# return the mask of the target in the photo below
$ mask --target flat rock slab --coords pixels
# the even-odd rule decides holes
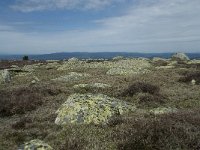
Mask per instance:
[[[113,116],[120,115],[127,112],[136,110],[135,106],[129,103],[113,98],[111,98],[105,95],[101,94],[74,94],[70,96],[69,96],[67,100],[57,111],[57,117],[55,121],[55,123],[59,125],[63,125],[71,123],[80,124],[88,124],[92,123],[97,124],[103,124],[107,123],[109,119]]]

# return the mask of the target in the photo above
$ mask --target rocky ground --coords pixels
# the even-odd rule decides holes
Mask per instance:
[[[119,150],[146,149],[150,150],[177,149],[200,149],[200,77],[200,60],[190,60],[185,54],[179,53],[173,56],[169,59],[157,58],[149,59],[143,58],[131,59],[120,57],[113,58],[113,60],[80,60],[73,58],[63,61],[0,61],[0,67],[0,150],[31,149],[38,148],[50,150]]]

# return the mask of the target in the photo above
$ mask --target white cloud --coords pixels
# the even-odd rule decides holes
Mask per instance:
[[[111,4],[126,1],[124,0],[17,0],[15,4],[10,7],[16,10],[24,12],[40,11],[44,10],[48,10],[65,9],[79,9],[83,10],[94,9],[100,9],[105,7]]]
[[[14,32],[0,32],[0,40],[1,50],[10,51],[16,50],[16,52],[41,53],[57,52],[62,51],[123,51],[158,52],[182,51],[189,52],[200,52],[200,1],[198,0],[153,0],[153,4],[146,0],[141,0],[139,4],[132,6],[125,14],[121,16],[108,18],[103,20],[98,20],[95,22],[101,26],[97,29],[88,30],[90,29],[81,30],[50,33],[33,33],[33,34]]]

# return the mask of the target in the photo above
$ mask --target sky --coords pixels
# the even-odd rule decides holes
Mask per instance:
[[[0,0],[0,54],[42,54],[60,52],[150,52],[200,52],[200,0]]]

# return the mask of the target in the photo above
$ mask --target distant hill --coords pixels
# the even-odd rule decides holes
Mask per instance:
[[[122,56],[132,58],[142,57],[149,58],[158,57],[167,58],[172,57],[170,56],[174,53],[139,53],[121,52],[91,52],[93,53],[85,52],[64,52],[60,53],[45,54],[39,55],[28,55],[30,59],[37,60],[59,60],[68,59],[72,57],[76,57],[80,59],[86,59],[90,58],[93,59],[97,59],[101,58],[110,59],[116,56]],[[0,60],[21,60],[24,55],[0,55]],[[192,59],[200,59],[200,53],[187,53],[188,56]]]

